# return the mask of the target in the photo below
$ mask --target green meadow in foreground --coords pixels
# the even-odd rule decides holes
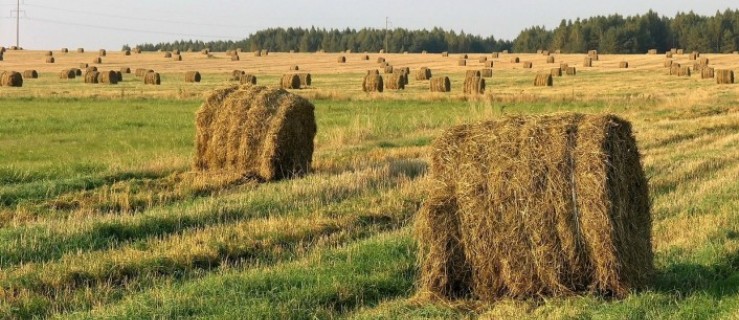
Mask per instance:
[[[464,101],[460,99],[315,99],[318,128],[312,174],[292,181],[258,184],[227,175],[211,176],[190,172],[194,149],[194,114],[201,100],[148,98],[0,98],[0,299],[0,318],[213,318],[378,319],[519,318],[698,319],[739,317],[739,114],[734,94],[676,104],[651,97],[626,96],[585,102],[563,99],[548,101]],[[416,246],[412,236],[413,217],[426,196],[429,146],[441,131],[451,126],[516,113],[536,114],[563,111],[614,113],[632,121],[650,186],[653,220],[653,242],[657,274],[650,289],[633,293],[623,300],[581,296],[522,301],[504,300],[488,306],[472,302],[427,302],[414,298],[417,273]]]

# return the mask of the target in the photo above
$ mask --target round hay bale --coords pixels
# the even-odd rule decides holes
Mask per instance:
[[[129,74],[131,73],[131,69],[128,67],[121,67],[120,72],[122,73]]]
[[[459,59],[458,62],[458,66],[466,66],[467,64],[465,59]]]
[[[144,84],[147,85],[161,85],[161,78],[159,73],[155,72],[151,71],[153,72],[147,72],[144,77]]]
[[[123,52],[125,56],[130,56],[131,54],[131,50],[127,50],[129,49],[123,51]]]
[[[363,55],[361,59],[362,60],[366,61],[370,60],[370,59],[369,55]]]
[[[119,82],[119,83],[123,81],[123,72],[119,71],[114,71],[116,74],[117,82]]]
[[[717,84],[733,84],[735,80],[734,79],[734,71],[732,70],[725,70],[721,69],[723,70],[717,70],[715,71],[716,75]]]
[[[427,51],[426,50],[422,50],[421,54],[425,54],[423,55],[427,54]]]
[[[85,69],[85,73],[96,72],[98,71],[98,68],[94,66],[90,66]]]
[[[593,61],[598,61],[599,59],[599,55],[597,50],[589,50],[588,53],[588,58],[589,56],[592,60]]]
[[[677,49],[675,53],[679,55],[684,55],[684,49]]]
[[[136,54],[140,54],[142,52],[141,48],[137,48],[139,47],[135,48],[134,47],[133,52]]]
[[[269,54],[269,50],[267,49],[262,49],[261,51],[261,55],[263,56],[267,56]]]
[[[649,55],[656,55],[658,53],[657,49],[649,49],[647,53]]]
[[[194,168],[199,171],[230,172],[238,173],[246,177],[267,181],[295,178],[309,173],[311,167],[315,136],[317,131],[314,113],[315,107],[308,100],[284,90],[250,85],[237,86],[216,90],[207,97],[196,116],[196,154]]]
[[[693,66],[693,72],[700,73],[705,66],[701,64],[696,62]]]
[[[494,66],[494,61],[490,60],[492,61],[486,61],[485,63],[485,67],[488,68],[493,68]]]
[[[229,79],[231,81],[240,81],[242,76],[243,74],[244,76],[245,72],[241,70],[233,70]]]
[[[535,78],[534,85],[537,86],[553,86],[553,78],[551,74],[552,73],[538,73]]]
[[[589,56],[584,58],[583,67],[592,67],[593,58]]]
[[[299,70],[299,66],[297,65],[293,65],[291,66],[290,67],[290,71],[297,71]]]
[[[514,64],[520,63],[520,61],[519,57],[514,57],[512,58],[511,58],[510,62],[512,63],[516,63]]]
[[[35,70],[25,70],[23,73],[23,78],[28,79],[38,79],[39,75],[37,71]]]
[[[254,56],[257,57],[261,57],[261,51],[259,50],[257,50],[253,52]]]
[[[99,56],[102,57],[106,56],[107,55],[107,51],[104,49],[100,49],[99,52]]]
[[[48,57],[47,56],[45,62],[51,64],[55,63],[55,58],[51,56]]]
[[[137,68],[135,71],[135,76],[138,77],[143,77],[149,72],[153,72],[153,70],[142,68]]]
[[[689,60],[697,60],[697,58],[698,58],[700,54],[696,51],[695,51],[690,54],[689,55]]]
[[[168,58],[172,58],[172,53],[170,52],[165,52],[164,57],[165,58],[170,59]]]
[[[541,54],[545,56],[549,56],[550,54],[551,53],[547,50],[542,50],[542,53]]]
[[[300,87],[301,83],[300,78],[297,74],[291,73],[287,74],[284,74],[281,79],[281,88],[284,89],[300,89]]]
[[[60,79],[64,80],[75,79],[77,74],[76,74],[75,70],[71,69],[65,69],[60,72]]]
[[[173,61],[182,61],[182,56],[180,55],[173,55],[172,58]]]
[[[242,73],[240,76],[240,77],[239,81],[241,85],[256,85],[257,83],[257,77],[251,74]]]
[[[53,56],[53,51],[45,51],[45,56],[49,57]]]
[[[173,49],[172,52],[173,54],[180,55],[181,53],[182,52],[178,49]]]
[[[6,52],[7,50],[4,46],[0,46],[0,54],[2,54]]]
[[[384,57],[378,57],[376,61],[379,64],[386,63],[386,61]]]
[[[88,68],[89,66],[89,64],[85,63],[80,63],[79,66],[79,68],[84,69]]]
[[[709,63],[709,59],[706,57],[700,57],[702,58],[698,59],[698,63],[704,66],[707,66]]]
[[[312,78],[310,73],[298,73],[299,79],[300,77],[301,87],[310,87],[312,83]]]
[[[82,70],[79,68],[74,68],[70,70],[74,70],[75,74],[77,77],[82,76]]]
[[[568,63],[560,63],[560,69],[564,71],[565,70],[569,67]]]
[[[622,61],[620,62],[619,63],[619,68],[628,68],[629,66],[628,62],[626,61]]]
[[[18,72],[12,71],[4,71],[0,73],[0,86],[7,87],[22,87],[24,80],[22,74]]]
[[[210,50],[206,48],[207,49],[203,49],[199,52],[204,55],[208,55],[210,54]]]
[[[487,60],[487,57],[483,56],[481,57],[479,57],[478,61],[479,63],[483,63],[487,62],[488,58]]]
[[[449,53],[445,51],[441,53],[442,57],[449,57]]]
[[[440,76],[442,77],[437,77],[431,78],[429,84],[431,93],[432,92],[450,92],[451,90],[451,83],[449,77],[445,76]]]
[[[97,64],[102,64],[102,59],[101,57],[97,57],[93,59],[92,63]]]
[[[701,78],[704,79],[713,79],[714,77],[714,68],[710,67],[704,67],[701,71]]]
[[[464,94],[483,94],[485,90],[486,83],[484,78],[480,77],[469,77],[465,78],[463,90]]]
[[[678,66],[677,75],[677,76],[681,76],[690,77],[691,75],[691,71],[689,67],[687,66]]]
[[[551,64],[555,63],[555,57],[553,56],[548,56],[547,59],[547,63]]]
[[[201,80],[201,74],[197,71],[187,71],[184,76],[185,82],[192,83],[199,83]]]
[[[493,70],[489,68],[485,68],[480,70],[480,73],[483,78],[491,78],[493,75]]]
[[[78,53],[83,53],[85,52],[84,48],[77,48],[76,51]]]
[[[505,54],[509,54],[509,50],[505,50],[501,51],[501,53]]]
[[[405,77],[407,76],[401,72],[397,72],[388,74],[384,82],[385,88],[391,90],[404,90],[406,82]]]
[[[371,69],[373,70],[367,70],[366,76],[367,75],[379,75],[379,70],[375,69]]]
[[[497,52],[493,52],[491,56],[492,56],[493,59],[495,59],[499,58],[499,53]]]
[[[666,68],[670,68],[672,66],[673,62],[672,60],[665,60],[664,63],[664,67]]]
[[[387,74],[393,73],[394,68],[392,67],[394,66],[388,65],[384,67],[384,73]]]
[[[665,57],[669,59],[673,58],[673,52],[666,52],[665,55]]]
[[[574,76],[578,73],[577,72],[575,67],[567,67],[565,70],[565,74],[570,76]]]
[[[98,82],[102,84],[105,84],[114,85],[118,83],[118,74],[114,71],[104,71],[102,72],[98,72]]]
[[[481,77],[481,72],[478,70],[467,70],[466,73],[465,78],[476,77]]]
[[[337,62],[340,63],[346,63],[346,57],[344,56],[340,56],[337,58]]]
[[[531,69],[533,67],[533,63],[528,61],[524,61],[526,62],[523,62],[523,68],[526,69]]]
[[[460,56],[460,59],[468,59],[468,55],[466,54],[464,54]]]
[[[432,78],[432,70],[427,67],[422,67],[416,72],[416,76],[415,79],[419,81],[428,80]]]
[[[551,71],[550,72],[553,77],[561,77],[563,73],[561,68],[553,68],[549,70]]]
[[[95,84],[99,83],[98,71],[90,71],[88,72],[86,72],[84,78],[84,83],[89,84]]]
[[[379,52],[380,54],[384,54],[385,52],[385,50],[384,49],[380,49]]]
[[[383,92],[384,85],[382,76],[374,73],[370,73],[365,77],[363,81],[362,86],[364,92]]]
[[[418,291],[430,298],[473,300],[492,303],[505,298],[523,299],[593,294],[623,298],[633,290],[646,287],[655,273],[651,236],[652,220],[648,182],[641,163],[638,145],[633,135],[631,123],[614,115],[590,115],[566,113],[546,116],[509,116],[502,119],[453,127],[442,133],[431,148],[428,196],[416,216],[414,228],[420,264]]]

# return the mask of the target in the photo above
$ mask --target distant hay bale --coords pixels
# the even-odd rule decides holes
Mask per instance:
[[[362,60],[366,61],[370,60],[370,59],[369,55],[363,55],[361,59]]]
[[[449,55],[449,53],[445,51],[443,52],[442,53],[442,57],[448,57]]]
[[[95,84],[99,83],[98,71],[90,71],[88,72],[86,72],[84,78],[84,83],[89,84]]]
[[[182,52],[178,49],[174,49],[173,48],[172,53],[176,55],[180,55],[181,53]]]
[[[344,56],[340,56],[337,58],[337,62],[340,63],[346,63],[346,57]]]
[[[144,79],[144,84],[147,85],[161,85],[161,79],[160,74],[156,72],[150,71],[145,74]]]
[[[185,82],[192,83],[199,83],[201,80],[201,74],[197,71],[187,71],[184,76]]]
[[[165,52],[164,57],[165,58],[172,58],[172,53],[170,52]]]
[[[55,63],[55,58],[51,56],[48,57],[47,56],[45,62],[51,64]]]
[[[493,75],[493,70],[489,68],[485,68],[480,70],[480,73],[483,78],[491,78]]]
[[[60,72],[60,79],[65,80],[71,79],[75,79],[76,78],[76,74],[75,70],[71,69],[65,69]]]
[[[478,70],[467,70],[465,76],[465,78],[476,77],[481,77],[481,72]]]
[[[578,73],[577,72],[575,67],[567,67],[565,70],[566,75],[573,76],[574,76]]]
[[[261,56],[268,56],[269,52],[269,50],[267,49],[262,49],[261,52]]]
[[[233,70],[229,79],[231,81],[240,81],[242,75],[246,73],[245,72],[241,70]]]
[[[592,57],[588,57],[590,56],[584,58],[583,67],[592,67],[592,63],[593,61]]]
[[[393,66],[388,65],[384,67],[384,73],[387,74],[393,73],[394,68],[393,67]]]
[[[696,62],[693,66],[693,72],[694,72],[698,73],[708,66],[705,66],[701,64]]]
[[[523,62],[523,68],[527,69],[531,69],[533,67],[533,63],[528,61],[524,61],[526,62]]]
[[[673,52],[666,52],[665,57],[669,59],[673,58]]]
[[[256,85],[257,83],[257,78],[256,76],[251,74],[244,73],[240,75],[240,77],[239,81],[241,85]]]
[[[554,68],[550,69],[550,72],[553,77],[561,77],[562,75],[562,69],[560,68]]]
[[[427,54],[427,51],[426,50],[422,50],[421,54],[425,54],[423,55]]]
[[[416,72],[416,76],[415,79],[419,81],[428,80],[432,78],[432,70],[427,67],[422,67]]]
[[[291,73],[287,74],[284,74],[281,79],[281,88],[284,89],[300,89],[300,87],[301,83],[300,78],[297,74]]]
[[[481,57],[479,57],[478,61],[479,63],[483,63],[487,62],[488,58],[487,60],[487,57],[483,56]]]
[[[458,66],[466,66],[466,64],[467,64],[465,59],[459,59],[458,62]]]
[[[670,53],[676,54],[678,49],[674,48],[671,48]]]
[[[53,51],[45,51],[45,56],[49,57],[53,56]]]
[[[149,72],[153,72],[153,70],[142,68],[137,68],[135,71],[135,76],[138,77],[143,77]]]
[[[210,54],[210,50],[208,49],[203,49],[199,52],[203,55],[207,55]]]
[[[125,56],[130,56],[131,54],[131,50],[127,50],[129,49],[123,51],[123,52]]]
[[[658,49],[649,49],[647,53],[649,55],[656,55],[658,53],[657,50]]]
[[[698,51],[694,51],[690,54],[689,55],[689,60],[697,60],[699,56],[700,58],[700,53]]]
[[[466,54],[464,54],[460,56],[460,59],[468,59],[468,55]]]
[[[629,63],[626,61],[622,61],[620,62],[619,63],[619,68],[627,68],[629,67]]]
[[[84,69],[88,68],[89,66],[89,64],[85,63],[80,63],[79,66],[79,68]]]
[[[98,70],[98,68],[94,66],[90,66],[86,68],[85,71],[86,74],[92,72],[97,72]]]
[[[106,56],[107,55],[107,51],[104,49],[100,49],[99,52],[99,56],[102,57]]]
[[[310,87],[312,83],[312,77],[310,73],[304,73],[306,72],[302,73],[298,73],[297,75],[299,76],[301,84],[301,87]]]
[[[386,79],[384,80],[385,88],[391,90],[401,90],[405,89],[406,79],[405,80],[406,75],[404,73],[400,72],[395,72],[397,73],[392,73],[387,75]]]
[[[24,80],[22,74],[18,72],[12,71],[2,71],[0,74],[0,86],[7,87],[22,87]]]
[[[182,61],[182,56],[180,55],[173,55],[172,58],[173,61]]]
[[[587,56],[591,58],[593,62],[594,61],[598,61],[599,59],[598,51],[596,50],[589,50]]]
[[[735,55],[739,55],[739,51],[733,51],[734,56]]]
[[[121,73],[129,74],[131,73],[131,69],[128,67],[121,67],[120,70]]]
[[[299,70],[299,66],[297,65],[291,65],[289,70],[292,71],[297,71]]]
[[[485,63],[485,67],[488,68],[493,68],[494,66],[494,61],[490,60],[491,61],[486,61]]]
[[[714,77],[714,68],[710,67],[704,67],[701,71],[701,78],[704,79],[713,79]]]
[[[133,52],[136,54],[141,54],[142,50],[141,48],[135,47],[137,48],[133,48]]]
[[[83,53],[85,52],[84,48],[77,48],[76,51],[78,53]]]
[[[684,54],[684,49],[677,49],[675,53],[675,54],[682,55]]]
[[[568,63],[560,63],[560,69],[564,71],[565,70],[569,67]]]
[[[542,54],[543,50],[542,49],[538,49],[536,53],[538,54]]]
[[[101,57],[97,57],[93,59],[92,63],[96,64],[100,64],[102,63],[102,59]]]
[[[558,49],[557,50],[556,49],[554,53],[557,54],[561,54],[561,51],[562,50]]]
[[[98,77],[98,82],[103,84],[107,84],[114,85],[118,83],[118,76],[116,72],[114,71],[104,71],[98,73],[99,79]]]
[[[464,82],[463,93],[466,94],[483,94],[485,90],[486,83],[484,78],[480,77],[467,77]]]
[[[671,67],[673,63],[673,61],[671,60],[665,60],[664,63],[664,67],[667,68]]]
[[[511,58],[510,62],[513,63],[520,63],[520,61],[519,57],[514,57],[512,58]]]
[[[716,70],[715,73],[715,77],[717,81],[717,84],[733,84],[734,82],[734,71],[732,70],[725,70],[721,69],[723,70]]]
[[[28,79],[38,79],[39,75],[37,71],[35,70],[25,70],[23,73],[23,78]]]
[[[555,63],[555,57],[553,56],[548,56],[547,59],[547,63],[551,64]]]
[[[378,63],[385,63],[386,61],[384,57],[378,57],[376,61]]]
[[[315,107],[306,99],[281,89],[276,89],[259,86],[236,86],[212,91],[196,114],[196,152],[194,168],[199,171],[230,172],[265,181],[273,181],[299,177],[309,173],[311,166],[314,148],[314,141],[317,130],[314,113]]]
[[[440,76],[442,77],[437,77],[431,78],[429,84],[431,93],[432,92],[450,92],[451,90],[451,83],[449,77],[445,76]]]
[[[406,55],[410,53],[408,51],[404,51],[404,52],[402,53]]]
[[[541,72],[543,73],[538,73],[535,78],[534,85],[537,86],[553,86],[553,78],[551,74],[552,73],[545,73]]]
[[[420,265],[418,289],[425,297],[495,302],[504,298],[525,299],[569,296],[575,294],[593,294],[622,298],[634,290],[647,287],[655,272],[652,244],[652,220],[648,182],[641,163],[639,151],[630,123],[614,115],[588,115],[567,113],[544,116],[510,116],[502,119],[453,127],[442,133],[432,146],[428,196],[416,216],[414,228]]]
[[[506,54],[510,53],[509,52],[509,50],[504,50],[502,51],[501,52],[501,53]]]
[[[295,52],[295,50],[290,50],[289,52],[290,54],[294,54]]]
[[[698,63],[704,66],[707,66],[709,63],[709,59],[706,57],[700,57],[702,58],[698,59]]]
[[[493,52],[492,54],[492,58],[495,59],[499,58],[499,53],[497,52]]]
[[[362,88],[364,92],[383,92],[384,85],[382,76],[379,75],[379,74],[371,73],[365,76],[362,84]]]

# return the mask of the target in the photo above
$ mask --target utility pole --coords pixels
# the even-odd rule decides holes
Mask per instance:
[[[25,11],[21,11],[20,8],[21,0],[17,0],[17,5],[15,10],[11,10],[11,17],[14,13],[15,14],[16,20],[16,47],[20,48],[20,44],[19,40],[20,36],[20,14],[23,13],[25,14]]]

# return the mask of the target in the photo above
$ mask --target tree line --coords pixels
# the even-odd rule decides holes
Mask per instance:
[[[713,16],[702,16],[692,12],[676,14],[673,18],[662,16],[651,10],[645,14],[625,17],[618,14],[573,20],[562,20],[557,28],[549,30],[542,26],[536,26],[523,30],[513,41],[496,39],[493,35],[486,37],[436,28],[429,30],[410,30],[399,28],[389,30],[368,28],[357,30],[353,29],[273,28],[259,31],[240,41],[211,41],[183,40],[165,43],[137,45],[143,50],[148,51],[180,49],[198,51],[206,48],[215,51],[223,51],[240,48],[247,51],[266,50],[282,52],[314,52],[318,51],[337,52],[349,50],[353,52],[375,52],[382,50],[394,53],[407,52],[418,53],[425,51],[432,53],[483,53],[507,50],[514,52],[535,52],[539,50],[560,50],[565,53],[582,53],[593,49],[603,53],[644,53],[651,48],[663,52],[675,48],[705,52],[731,52],[739,50],[739,10],[728,9]]]

